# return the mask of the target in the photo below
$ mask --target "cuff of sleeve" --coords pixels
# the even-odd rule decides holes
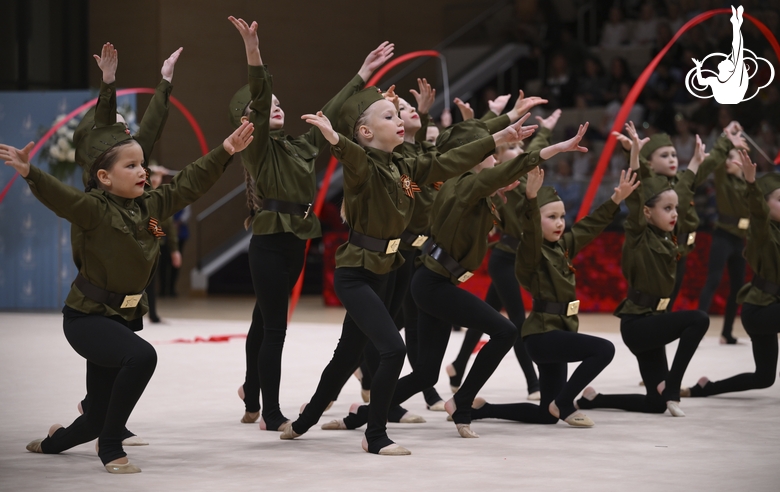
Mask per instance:
[[[260,66],[248,65],[248,73],[249,77],[264,78],[268,75],[270,75],[270,73],[267,66],[265,65]]]
[[[104,92],[108,94],[114,93],[116,90],[116,84],[115,82],[108,84],[104,82],[101,79],[101,83],[100,92],[102,93]]]
[[[42,174],[42,171],[38,168],[30,164],[30,170],[28,174],[24,179],[29,184],[35,184]]]
[[[172,91],[172,87],[173,89],[172,83],[163,78],[159,83],[156,89],[156,90],[164,93],[169,96]]]
[[[544,127],[539,127],[536,133],[536,136],[542,137],[547,139],[550,140],[552,136],[552,130]]]
[[[539,150],[534,150],[534,151],[528,154],[528,162],[532,165],[540,165],[546,161],[545,159],[541,157],[541,151]]]
[[[332,151],[334,155],[338,157],[343,152],[347,145],[347,141],[345,136],[339,133],[338,132],[339,140],[336,145],[332,145]]]
[[[209,159],[219,163],[223,163],[223,168],[227,167],[227,166],[232,160],[234,156],[229,153],[224,147],[224,145],[220,145],[209,153]]]

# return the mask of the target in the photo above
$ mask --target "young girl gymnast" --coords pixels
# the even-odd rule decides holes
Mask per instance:
[[[711,381],[704,376],[693,386],[680,392],[682,396],[702,397],[769,387],[774,384],[778,357],[778,339],[780,311],[780,173],[769,173],[756,180],[756,167],[745,150],[740,149],[740,165],[746,184],[745,197],[749,210],[750,221],[745,255],[754,275],[752,281],[742,287],[738,294],[738,302],[742,304],[741,318],[745,329],[750,337],[756,369],[754,373],[744,373],[719,381]]]
[[[290,422],[281,412],[279,401],[282,356],[287,327],[288,297],[298,279],[303,267],[306,241],[321,236],[320,221],[310,210],[316,191],[315,160],[328,144],[319,129],[314,128],[296,138],[286,135],[283,129],[285,115],[273,91],[272,77],[261,59],[256,21],[251,24],[231,16],[229,20],[240,33],[245,45],[250,83],[234,95],[229,107],[232,123],[237,127],[245,121],[253,122],[255,130],[253,143],[241,154],[247,183],[247,196],[251,214],[246,223],[253,231],[249,249],[249,260],[256,301],[245,346],[246,364],[245,382],[239,389],[239,395],[245,402],[245,413],[240,422],[253,424],[260,416],[260,390],[263,400],[259,429],[283,431]],[[393,55],[393,44],[385,42],[367,56],[359,71],[338,94],[322,108],[322,113],[331,118],[336,117],[344,101],[361,89],[373,72]]]
[[[388,439],[386,431],[387,413],[405,355],[405,346],[386,305],[389,273],[403,264],[403,257],[398,251],[399,237],[408,225],[417,191],[420,187],[455,176],[469,169],[499,144],[519,139],[523,134],[522,120],[491,136],[487,136],[442,154],[435,152],[408,159],[392,152],[404,141],[403,121],[397,116],[397,106],[373,86],[352,96],[342,107],[339,118],[339,133],[334,131],[327,117],[320,113],[302,116],[306,121],[318,127],[332,146],[332,152],[344,165],[345,215],[351,230],[349,241],[338,248],[336,256],[335,290],[347,311],[340,338],[332,359],[323,372],[317,390],[296,421],[282,433],[281,439],[292,439],[306,432],[314,424],[357,366],[363,348],[370,339],[379,352],[380,360],[372,381],[371,404],[366,432],[362,445],[366,452],[385,455],[405,455],[411,452]]]
[[[737,339],[732,335],[733,323],[737,313],[737,293],[743,284],[745,276],[745,261],[743,251],[750,221],[748,204],[745,195],[747,187],[741,168],[741,159],[739,150],[731,149],[723,165],[718,165],[714,171],[714,179],[718,216],[713,233],[709,255],[707,279],[699,297],[698,309],[708,312],[715,293],[720,283],[724,268],[728,266],[729,284],[729,293],[726,304],[720,343],[725,344],[737,344]]]
[[[134,333],[142,328],[147,306],[144,291],[151,279],[159,257],[160,222],[202,195],[218,180],[235,152],[243,150],[252,140],[253,125],[245,123],[218,147],[177,174],[172,183],[151,191],[145,191],[147,179],[142,148],[122,123],[117,123],[115,91],[111,88],[106,107],[95,113],[94,127],[84,128],[73,136],[80,162],[89,165],[90,178],[85,193],[68,186],[28,163],[32,142],[21,150],[0,144],[0,158],[13,167],[26,179],[33,194],[46,206],[72,223],[74,260],[79,271],[63,308],[65,336],[75,351],[87,360],[87,386],[90,406],[70,426],[52,425],[46,438],[32,441],[26,448],[32,452],[56,454],[98,437],[98,456],[109,473],[138,473],[140,469],[128,461],[121,445],[126,422],[152,375],[156,365],[156,352],[152,346]],[[104,48],[100,62],[106,84],[114,83],[105,76],[116,72],[116,51]]]
[[[631,194],[626,201],[629,211],[625,226],[625,240],[622,252],[621,266],[628,285],[628,298],[621,302],[614,314],[621,319],[620,331],[624,342],[637,358],[642,379],[646,388],[646,395],[600,395],[591,387],[587,387],[577,403],[580,409],[613,408],[646,413],[664,413],[667,409],[675,417],[686,416],[680,407],[680,383],[686,369],[709,325],[709,317],[702,311],[667,312],[669,298],[674,288],[677,265],[681,255],[678,239],[682,228],[678,218],[685,217],[692,202],[695,176],[704,157],[703,145],[697,145],[696,152],[687,169],[681,173],[678,185],[673,190],[667,177],[661,175],[641,177],[640,193]],[[625,126],[631,138],[630,160],[632,169],[639,169],[640,141],[632,122]],[[675,340],[680,340],[671,367],[667,364],[666,345]]]
[[[565,233],[565,212],[564,205],[554,188],[542,185],[544,174],[543,170],[533,170],[528,176],[522,212],[522,235],[519,241],[514,269],[519,283],[533,295],[533,309],[522,326],[522,335],[530,356],[539,367],[540,403],[488,404],[481,398],[475,399],[472,408],[472,419],[497,418],[529,423],[554,424],[560,419],[574,427],[592,427],[595,422],[575,408],[574,399],[611,361],[614,355],[614,345],[606,339],[578,333],[578,320],[579,302],[576,298],[575,283],[575,269],[571,263],[574,256],[601,233],[613,221],[621,203],[640,185],[631,171],[621,173],[620,181],[611,198],[589,215],[573,225],[570,232]],[[567,363],[581,362],[572,375],[567,382]]]

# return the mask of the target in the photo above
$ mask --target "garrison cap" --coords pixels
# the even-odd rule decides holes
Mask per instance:
[[[353,139],[356,124],[361,115],[373,104],[384,99],[383,95],[380,89],[374,86],[370,86],[350,96],[342,105],[339,115],[338,124],[336,130],[350,140]]]
[[[659,148],[667,146],[674,146],[674,145],[669,135],[665,133],[659,133],[650,137],[650,140],[641,148],[640,155],[646,159],[649,159],[653,152]]]
[[[537,203],[540,208],[545,205],[554,202],[558,201],[562,201],[557,192],[552,186],[542,186],[539,190],[537,194]]]

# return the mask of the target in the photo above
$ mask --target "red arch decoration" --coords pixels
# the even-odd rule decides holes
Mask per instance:
[[[661,60],[678,39],[689,29],[716,15],[732,13],[730,9],[715,9],[700,14],[683,25],[675,35],[642,72],[627,96],[617,115],[611,131],[621,132],[631,109],[655,69]],[[576,220],[580,220],[589,213],[592,202],[597,192],[615,147],[617,140],[614,136],[610,135],[601,154],[595,171],[578,212]],[[780,45],[774,35],[763,23],[753,16],[744,13],[744,17],[748,18],[752,23],[756,25],[769,42],[780,60]],[[780,152],[773,162],[780,165]]]
[[[40,149],[51,137],[56,131],[78,115],[79,113],[96,105],[98,97],[83,104],[70,112],[61,120],[53,125],[34,146],[30,153],[30,160],[34,157]],[[171,95],[170,101],[176,108],[180,110],[192,128],[197,138],[203,155],[207,154],[209,150],[203,133],[197,121],[188,109],[178,100]],[[115,95],[120,96],[132,94],[154,94],[156,89],[148,88],[130,88],[118,90]],[[2,202],[12,185],[19,175],[17,172],[6,185],[0,193],[0,204]]]
[[[379,69],[366,83],[366,87],[374,85],[389,71],[400,64],[415,58],[426,57],[442,57],[440,52],[433,50],[422,50],[420,51],[410,52],[392,60]],[[313,207],[313,213],[318,216],[321,211],[330,182],[332,175],[336,168],[338,163],[335,157],[331,157],[328,163],[322,184],[317,194]],[[305,269],[304,267],[292,291],[288,312],[288,322],[290,321],[301,294],[303,283]],[[307,258],[311,240],[307,240],[304,258]]]

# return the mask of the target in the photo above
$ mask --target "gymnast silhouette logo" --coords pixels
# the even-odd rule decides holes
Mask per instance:
[[[744,9],[740,5],[736,10],[731,6],[732,15],[730,19],[732,26],[732,52],[728,55],[720,53],[714,53],[709,55],[701,61],[692,59],[696,66],[687,73],[685,80],[686,87],[693,96],[703,99],[714,97],[719,104],[737,104],[751,99],[757,95],[760,90],[768,86],[773,80],[775,72],[771,63],[767,60],[756,55],[750,50],[744,47],[741,31]],[[752,78],[758,73],[762,61],[769,67],[770,75],[768,81],[747,98],[746,95]],[[717,65],[718,73],[708,69],[703,69],[702,65],[711,58],[722,60]]]

